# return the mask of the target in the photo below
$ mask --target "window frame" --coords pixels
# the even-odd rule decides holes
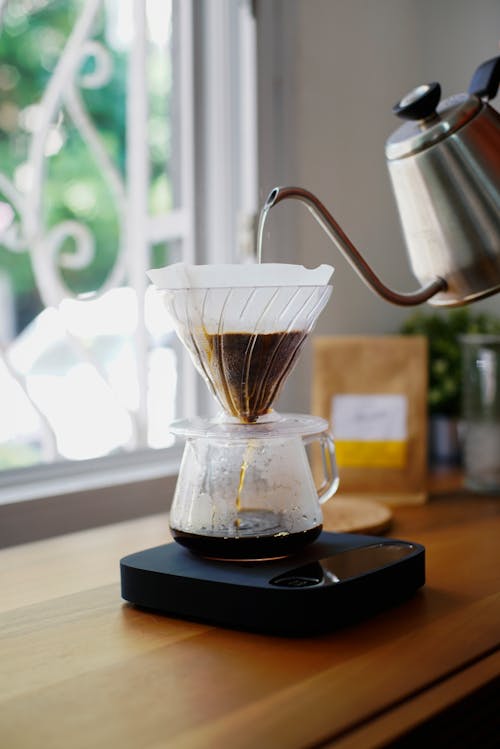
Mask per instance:
[[[197,173],[184,171],[182,178],[184,207],[192,219],[193,232],[187,234],[185,258],[188,262],[233,262],[253,252],[253,230],[257,208],[257,168],[256,32],[252,0],[182,0],[181,42],[189,47],[190,66],[184,69],[180,107],[191,114],[192,129],[182,135],[195,155]],[[183,445],[163,449],[141,449],[84,461],[63,461],[3,471],[0,475],[0,547],[168,509],[172,497]],[[212,398],[183,351],[180,370],[183,386],[183,411],[185,416],[214,412]],[[130,219],[133,242],[145,245],[145,240],[134,229],[134,218],[140,225],[145,214],[144,195],[138,193],[146,184],[147,174],[141,161],[145,154],[136,150],[130,167],[139,214]],[[140,108],[145,106],[137,74],[131,79],[129,92],[138,98]],[[146,287],[145,270],[140,263],[133,271],[139,283]],[[222,194],[232,195],[230,203],[217,198]],[[136,11],[144,0],[135,0]],[[140,22],[140,10],[135,24]],[[141,44],[135,52],[141,54]]]

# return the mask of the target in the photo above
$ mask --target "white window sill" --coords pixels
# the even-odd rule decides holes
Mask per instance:
[[[163,450],[147,450],[84,461],[77,467],[71,462],[3,472],[0,490],[0,548],[164,511],[169,510],[175,486],[182,446]]]

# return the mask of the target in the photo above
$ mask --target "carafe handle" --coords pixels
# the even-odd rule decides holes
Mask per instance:
[[[314,442],[318,442],[321,449],[321,453],[323,472],[323,480],[320,486],[316,488],[320,505],[329,500],[336,492],[339,484],[338,472],[335,454],[335,447],[333,439],[329,432],[324,432],[317,435],[313,435],[309,437],[303,437],[304,444],[308,445]]]

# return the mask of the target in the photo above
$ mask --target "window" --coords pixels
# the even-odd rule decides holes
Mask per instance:
[[[168,430],[171,419],[197,411],[198,378],[177,342],[160,302],[147,283],[146,269],[181,260],[189,262],[232,261],[253,251],[252,224],[256,209],[255,81],[254,32],[250,3],[231,0],[0,0],[0,373],[0,480],[4,502],[45,494],[44,480],[50,480],[50,492],[58,491],[53,481],[61,476],[61,487],[99,485],[111,466],[110,481],[128,481],[132,470],[140,477],[169,471],[179,458]]]

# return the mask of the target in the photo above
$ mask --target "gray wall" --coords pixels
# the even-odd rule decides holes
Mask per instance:
[[[258,3],[260,180],[262,201],[275,184],[296,184],[309,188],[324,201],[344,230],[385,282],[397,289],[407,292],[418,286],[410,272],[385,163],[384,146],[386,139],[399,123],[390,110],[395,101],[420,83],[437,80],[441,83],[444,97],[466,90],[476,66],[499,53],[500,25],[500,0],[294,0],[262,0]],[[264,259],[297,262],[312,266],[325,261],[335,265],[333,296],[316,329],[321,334],[371,334],[396,332],[410,312],[387,304],[365,287],[323,233],[305,207],[292,200],[271,210],[264,245]],[[284,406],[307,411],[309,398],[309,361],[306,355],[293,376],[283,400]],[[499,296],[475,306],[500,313]]]

